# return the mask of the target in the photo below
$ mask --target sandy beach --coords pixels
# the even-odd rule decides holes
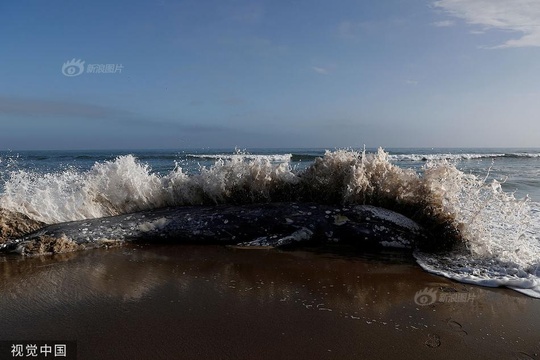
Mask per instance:
[[[125,247],[30,258],[1,258],[0,339],[13,341],[38,339],[77,340],[78,359],[387,359],[436,359],[535,359],[540,352],[539,338],[536,330],[540,321],[540,302],[508,289],[494,289],[460,284],[423,272],[407,254],[393,252],[356,256],[301,251],[251,250],[220,247],[130,245]],[[418,304],[414,295],[427,288],[438,300],[429,305]]]

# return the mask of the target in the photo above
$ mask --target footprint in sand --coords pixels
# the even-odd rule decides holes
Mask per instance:
[[[517,355],[516,359],[521,360],[534,360],[534,358],[526,353],[524,352],[518,352]]]
[[[463,329],[461,324],[456,321],[452,320],[453,319],[448,319],[447,321],[447,325],[453,330],[462,336],[468,335],[468,333]]]
[[[428,334],[428,340],[426,340],[425,345],[429,347],[434,348],[439,347],[441,344],[440,337],[436,334]]]

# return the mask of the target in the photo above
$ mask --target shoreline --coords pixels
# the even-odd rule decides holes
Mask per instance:
[[[354,255],[341,255],[300,251],[250,250],[212,246],[129,245],[124,247],[62,254],[32,258],[1,257],[0,306],[0,340],[64,339],[77,341],[78,359],[189,358],[220,359],[264,359],[287,358],[310,359],[398,358],[403,359],[432,358],[446,359],[533,358],[540,353],[540,344],[534,331],[540,322],[540,301],[507,289],[487,288],[459,283],[424,272],[410,255],[394,252]],[[416,304],[415,296],[426,289],[436,293],[437,301],[429,305]]]

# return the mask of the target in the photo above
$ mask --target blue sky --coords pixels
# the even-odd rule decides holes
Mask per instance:
[[[0,149],[183,148],[214,147],[358,147],[536,147],[540,146],[540,4],[538,0],[279,1],[214,1],[132,0],[128,1],[8,0],[0,2]],[[72,59],[84,61],[80,76],[64,76],[63,65]],[[101,73],[87,71],[109,64],[120,68]]]

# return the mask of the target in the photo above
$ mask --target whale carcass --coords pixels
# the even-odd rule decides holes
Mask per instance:
[[[267,203],[265,204],[199,206],[187,206],[149,210],[135,213],[49,225],[17,239],[11,239],[0,246],[0,251],[27,254],[54,253],[114,245],[132,241],[235,245],[240,246],[289,247],[294,246],[341,243],[366,248],[387,246],[402,248],[415,248],[418,244],[425,243],[430,234],[412,220],[398,213],[381,208],[367,205],[341,206],[324,205],[312,203]]]

